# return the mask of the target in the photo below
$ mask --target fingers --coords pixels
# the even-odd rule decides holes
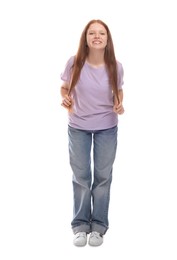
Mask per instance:
[[[122,104],[118,104],[120,105],[114,105],[113,110],[115,113],[120,114],[120,115],[124,113],[124,106],[123,108]]]
[[[68,107],[72,106],[73,102],[71,98],[71,96],[70,98],[67,94],[63,99],[61,105],[66,108],[70,108]]]

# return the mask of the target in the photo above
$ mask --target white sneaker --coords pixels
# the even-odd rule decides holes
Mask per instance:
[[[95,231],[94,231],[90,234],[89,241],[89,245],[92,246],[100,246],[103,242],[103,236],[99,233]]]
[[[87,236],[86,232],[80,232],[76,233],[76,234],[74,238],[74,241],[73,242],[75,246],[85,246],[87,242]]]

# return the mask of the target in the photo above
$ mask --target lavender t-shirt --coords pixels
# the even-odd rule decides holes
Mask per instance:
[[[113,95],[112,90],[109,84],[109,80],[105,65],[97,68],[93,67],[86,62],[85,63],[81,71],[79,80],[77,84],[72,92],[72,96],[74,100],[73,112],[68,114],[69,125],[74,128],[85,130],[101,130],[110,128],[116,126],[118,122],[118,116],[113,110]],[[67,62],[64,70],[61,74],[61,79],[64,81],[69,83],[71,74],[71,69],[74,59],[73,55]],[[123,75],[124,71],[121,63],[117,61],[118,67],[118,89],[121,89],[123,84]]]

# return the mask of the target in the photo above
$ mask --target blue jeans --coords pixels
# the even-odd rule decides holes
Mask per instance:
[[[92,231],[96,231],[102,234],[105,234],[109,225],[108,216],[108,212],[110,197],[110,188],[112,180],[112,171],[117,149],[117,126],[109,129],[93,131],[81,130],[68,126],[69,148],[70,163],[73,173],[73,177],[72,181],[73,185],[73,219],[71,223],[72,229],[75,235],[78,232],[85,232],[89,233]]]

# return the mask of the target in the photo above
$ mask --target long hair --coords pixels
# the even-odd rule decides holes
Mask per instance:
[[[75,56],[74,61],[72,68],[72,72],[71,77],[69,92],[69,95],[77,83],[78,80],[81,72],[81,70],[84,64],[89,52],[89,49],[87,45],[87,41],[86,38],[87,32],[91,24],[96,23],[98,23],[104,26],[107,32],[107,37],[108,35],[107,41],[107,45],[105,49],[104,58],[105,63],[109,78],[110,85],[115,96],[116,96],[119,102],[118,96],[117,81],[118,83],[117,63],[114,50],[114,47],[111,34],[109,29],[107,25],[102,21],[98,19],[94,19],[89,22],[88,23],[85,27],[81,35],[78,50]]]

